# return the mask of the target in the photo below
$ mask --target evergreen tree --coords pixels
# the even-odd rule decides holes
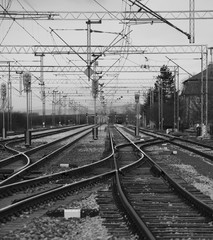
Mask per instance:
[[[176,96],[175,91],[175,85],[174,76],[168,67],[169,66],[163,65],[160,69],[160,73],[157,77],[157,79],[154,85],[154,88],[150,88],[147,94],[143,107],[145,113],[147,117],[148,122],[153,122],[158,129],[159,121],[160,102],[162,101],[163,109],[164,127],[171,127],[173,126],[174,118],[174,96]]]
[[[163,65],[160,70],[160,75],[158,75],[157,80],[155,84],[155,87],[161,86],[163,91],[163,101],[164,103],[173,102],[174,96],[175,84],[174,80],[174,76],[168,67],[169,66]]]

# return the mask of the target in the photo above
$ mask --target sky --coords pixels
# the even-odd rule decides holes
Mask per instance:
[[[87,29],[86,19],[80,20],[50,20],[26,19],[16,20],[0,18],[0,46],[11,45],[41,45],[68,45],[72,46],[81,45],[87,45]],[[92,24],[91,28],[97,32],[91,32],[91,45],[102,45],[106,47],[117,41],[117,45],[130,46],[141,45],[139,46],[170,45],[190,45],[187,37],[182,33],[164,23],[145,21],[138,23],[125,24],[126,22],[117,19],[115,20],[102,20],[102,24]],[[138,7],[134,6],[127,0],[80,0],[76,1],[64,0],[39,0],[35,1],[31,0],[1,0],[1,6],[6,7],[8,12],[16,11],[33,12],[35,13],[52,11],[57,14],[67,12],[71,13],[88,12],[113,14],[112,12],[138,11]],[[61,97],[63,100],[64,112],[69,105],[72,112],[74,107],[80,108],[82,112],[92,111],[93,107],[93,98],[91,92],[91,84],[84,72],[70,73],[65,72],[51,73],[43,72],[45,87],[47,113],[51,111],[53,96],[53,91],[58,91],[56,101]],[[102,91],[102,95],[108,109],[125,104],[134,104],[134,94],[139,91],[141,104],[148,89],[153,86],[159,72],[124,72],[120,71],[116,72],[107,71],[102,74],[102,78],[98,81],[103,86]],[[173,69],[175,65],[167,57],[171,59],[185,70],[180,70],[180,76],[179,87],[181,90],[181,83],[190,76],[186,72],[193,74],[200,72],[201,68],[200,54],[145,54],[123,54],[107,55],[101,56],[98,60],[98,65],[100,68],[104,66],[109,69],[115,66],[123,67],[128,66],[139,67],[144,65],[151,66],[161,66],[165,64],[169,66]],[[53,66],[69,66],[86,67],[87,54],[83,54],[79,56],[78,54],[72,55],[62,54],[54,55],[48,54],[43,57],[44,65]],[[141,2],[154,11],[163,11],[168,13],[172,11],[189,11],[189,0],[183,0],[176,1],[170,0],[142,0]],[[201,19],[195,20],[195,44],[213,47],[212,19]],[[24,92],[20,90],[20,75],[11,71],[12,91],[12,101],[13,111],[25,111],[26,101],[26,96]],[[0,56],[1,65],[8,64],[4,61],[11,61],[11,65],[25,66],[30,65],[40,66],[40,57],[29,54],[6,54],[2,53]],[[40,72],[32,72],[32,107],[34,111],[42,109],[41,97]],[[213,0],[195,0],[195,10],[213,11]],[[185,32],[189,33],[189,20],[173,20],[168,21]],[[8,81],[8,72],[0,72],[0,83]],[[98,110],[102,108],[99,94],[97,101]],[[129,37],[123,38],[121,33],[125,33]]]

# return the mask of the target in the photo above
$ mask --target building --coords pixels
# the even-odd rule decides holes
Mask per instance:
[[[183,83],[183,88],[182,93],[180,98],[181,100],[180,106],[181,114],[181,122],[183,122],[185,126],[189,127],[199,123],[200,125],[201,121],[201,100],[202,92],[201,88],[202,84],[201,80],[203,75],[203,120],[205,124],[206,114],[207,116],[207,122],[211,124],[213,124],[213,64],[209,64],[207,69],[208,79],[207,85],[208,87],[206,92],[206,68],[204,71],[197,74],[191,77],[185,81]],[[208,100],[206,103],[206,96],[208,96]],[[207,112],[206,110],[206,106],[208,110]]]

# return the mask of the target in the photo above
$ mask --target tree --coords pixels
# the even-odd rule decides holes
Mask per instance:
[[[147,94],[143,108],[149,122],[154,124],[156,127],[160,128],[159,124],[162,124],[162,128],[165,127],[163,128],[173,127],[174,117],[174,100],[174,96],[177,96],[175,89],[175,85],[174,76],[168,67],[169,66],[163,65],[160,69],[160,73],[157,77],[157,79],[154,85],[154,88],[150,88]],[[160,120],[163,118],[163,121]]]
[[[175,87],[174,76],[168,67],[169,66],[163,65],[160,70],[160,75],[157,76],[157,80],[155,84],[155,87],[157,84],[157,88],[160,85],[162,89],[163,93],[163,102],[166,103],[173,102],[174,98],[174,93]]]

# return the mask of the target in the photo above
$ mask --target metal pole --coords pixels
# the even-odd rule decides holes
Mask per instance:
[[[160,86],[158,83],[158,128],[160,131],[161,125],[161,104],[160,101],[161,103],[160,90]]]
[[[42,126],[45,127],[45,86],[44,81],[43,66],[43,60],[44,54],[41,54],[40,57],[40,75],[41,87],[41,91],[42,107]]]
[[[77,108],[78,107],[74,106],[75,120],[76,126],[78,123],[78,119]]]
[[[54,99],[54,93],[53,91],[53,95],[52,106],[52,126],[55,126],[55,107],[54,104],[55,106]]]
[[[205,124],[207,128],[208,124],[208,90],[209,92],[208,85],[209,85],[208,80],[208,50],[206,47],[206,50],[204,54],[205,54],[206,59],[205,60],[206,70],[205,81],[206,79],[205,88],[205,96],[206,104],[205,108],[206,106],[205,111]]]
[[[30,94],[29,94],[31,90],[31,74],[29,72],[25,72],[23,75],[23,78],[24,88],[26,92],[26,104],[27,116],[26,131],[25,146],[28,147],[31,145],[30,137],[29,126],[29,106],[30,98],[29,100]]]
[[[179,132],[180,123],[180,119],[179,106],[179,66],[177,69],[177,128]]]
[[[195,1],[193,0],[189,0],[189,32],[191,36],[190,41],[190,43],[195,43]]]
[[[29,129],[29,93],[27,90],[26,95],[26,101],[27,115],[27,129],[26,129],[28,133]]]
[[[26,130],[26,139],[25,146],[28,147],[30,146],[30,138],[29,133],[30,135],[29,130],[29,89],[27,89],[26,92],[26,105],[27,115]]]
[[[9,73],[8,88],[8,94],[9,92],[8,97],[8,115],[9,121],[8,130],[11,131],[12,131],[12,90],[11,75],[10,62],[8,62],[9,66]]]
[[[94,64],[94,76],[93,80],[92,89],[94,101],[94,125],[98,124],[97,123],[97,110],[96,101],[98,93],[98,77],[96,72],[96,68],[98,65],[98,63],[97,60]],[[96,126],[94,128],[93,140],[94,138],[96,141],[98,134],[97,135],[97,130],[98,130]]]
[[[96,114],[97,116],[97,111],[96,107],[97,109],[96,102],[96,97],[94,97],[94,125],[98,124],[97,123]]]
[[[91,75],[91,67],[92,63],[91,58],[91,35],[92,31],[91,28],[91,24],[100,24],[101,22],[101,20],[95,21],[88,20],[86,23],[87,25],[87,68],[88,74],[87,72],[88,77],[88,81],[90,81],[92,73]]]
[[[86,22],[87,26],[87,61],[88,77],[88,81],[90,81],[91,75],[91,21],[89,20]]]
[[[173,109],[174,113],[173,111],[174,115],[174,119],[173,122],[174,120],[173,127],[175,130],[177,127],[177,123],[176,108],[176,71],[175,69],[174,76],[174,88],[173,92],[174,98],[174,111]]]
[[[161,94],[161,130],[163,130],[164,118],[163,109],[164,111],[163,104],[163,82],[161,79],[161,84],[160,86],[161,90],[160,88]]]
[[[87,109],[86,112],[87,110],[86,115],[86,124],[88,125],[89,124],[88,113],[88,107]]]
[[[59,125],[61,125],[61,92],[59,92]]]
[[[93,90],[94,106],[94,122],[95,126],[97,124],[96,113],[96,100],[98,92],[98,89],[96,89],[98,86],[97,80],[98,81],[96,72],[96,68],[98,64],[97,60],[94,64],[94,71],[93,86]]]
[[[140,115],[140,109],[139,100],[140,96],[139,93],[136,93],[135,95],[136,109],[136,128],[135,135],[138,136],[139,136],[139,129]]]
[[[30,88],[29,95],[29,128],[32,129],[33,122],[32,115],[32,91]]]
[[[81,107],[79,102],[78,107],[78,120],[79,126],[81,124],[81,120],[80,116],[81,112]]]
[[[65,95],[63,96],[63,100],[64,114],[64,123],[66,126],[66,110],[67,102],[66,104],[67,100],[66,102],[67,98],[67,95]]]
[[[42,109],[42,126],[45,127],[45,91],[44,76],[44,65],[43,63],[45,54],[43,53],[35,53],[35,56],[40,56],[40,77],[41,93]]]
[[[2,116],[3,120],[2,118],[3,123],[2,130],[2,138],[4,139],[6,138],[5,123],[5,101],[7,93],[7,88],[5,83],[2,83],[1,86],[1,90],[2,106],[2,112],[3,112]]]
[[[5,106],[5,101],[3,98],[3,120],[2,118],[3,122],[2,133],[2,138],[5,139],[6,138],[5,129],[5,108],[4,110]]]
[[[152,88],[150,88],[150,108],[149,121],[149,127],[151,128],[152,112]]]
[[[53,94],[52,109],[52,125],[55,126],[55,121],[56,107],[56,95],[57,91],[55,90],[53,90]]]
[[[203,75],[203,49],[202,47],[201,54],[201,127],[203,126],[204,120],[203,108],[204,106],[204,90],[203,77],[204,73]]]

